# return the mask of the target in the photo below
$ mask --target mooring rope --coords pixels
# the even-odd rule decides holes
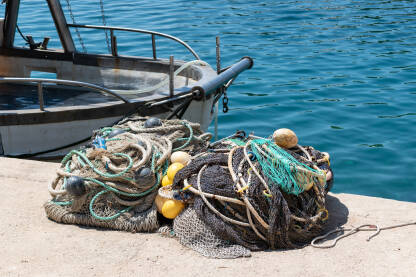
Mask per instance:
[[[317,237],[312,240],[310,246],[317,248],[330,248],[335,247],[338,241],[344,238],[352,235],[361,231],[377,231],[372,235],[365,240],[369,241],[376,236],[379,235],[382,230],[386,230],[391,229],[412,225],[416,225],[416,221],[413,222],[400,224],[383,227],[379,227],[378,225],[372,224],[364,224],[354,228],[337,228],[332,230],[325,234]],[[334,241],[329,245],[325,245],[317,244],[317,242],[326,238],[330,235],[336,233],[343,232],[350,231],[347,233],[336,237]],[[364,227],[369,227],[365,229]]]

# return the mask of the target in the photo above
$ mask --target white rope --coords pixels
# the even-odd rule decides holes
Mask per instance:
[[[339,228],[332,230],[325,234],[321,236],[319,236],[313,239],[310,245],[313,247],[318,248],[331,248],[335,246],[339,240],[361,231],[376,231],[373,235],[369,236],[366,240],[369,241],[374,237],[378,235],[382,230],[386,230],[401,227],[412,225],[416,225],[416,221],[414,222],[406,223],[394,225],[389,226],[380,228],[378,225],[368,224],[361,225],[355,228]],[[330,235],[334,233],[344,232],[345,231],[349,231],[349,232],[337,237],[331,244],[325,245],[317,244],[317,242],[326,238]],[[370,227],[366,229],[362,229],[365,227]]]

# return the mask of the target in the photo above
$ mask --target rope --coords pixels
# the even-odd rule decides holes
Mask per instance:
[[[234,171],[232,167],[232,163],[233,155],[236,150],[242,147],[234,147],[230,152],[229,156],[228,157],[228,168],[229,170],[233,180],[238,190],[241,190],[242,186],[241,188],[240,182],[243,182],[244,187],[248,185],[245,182],[241,177],[237,178],[237,176]],[[249,210],[255,217],[265,229],[269,229],[269,226],[258,214],[247,198],[246,194],[242,194],[242,197],[244,202]],[[241,167],[242,163],[246,160],[242,160],[240,164]]]
[[[81,152],[76,150],[72,150],[64,157],[61,163],[64,164],[70,159],[68,158],[72,158],[72,155],[77,155],[87,163],[93,170],[95,172],[101,176],[108,178],[110,178],[119,177],[123,175],[131,169],[133,165],[133,162],[130,156],[126,154],[122,153],[115,153],[111,155],[125,157],[128,161],[129,163],[127,167],[120,172],[116,174],[110,174],[103,172],[102,172],[96,168],[88,158]],[[81,159],[79,163],[83,164]]]
[[[376,236],[383,230],[393,229],[396,228],[413,225],[416,225],[416,221],[413,222],[400,224],[383,227],[381,228],[377,225],[371,224],[367,224],[361,225],[355,228],[339,228],[332,230],[325,234],[321,236],[319,236],[313,239],[310,245],[313,247],[318,248],[326,248],[324,249],[335,247],[338,241],[344,238],[359,232],[360,231],[376,231],[373,235],[369,236],[366,240],[369,241]],[[330,235],[334,233],[344,232],[346,231],[350,231],[347,233],[339,236],[335,238],[335,239],[331,244],[327,245],[325,245],[317,244],[317,242],[326,238]],[[364,227],[368,227],[367,229],[363,229]]]
[[[190,133],[188,138],[185,139],[187,141],[181,146],[174,149],[172,150],[174,151],[178,151],[188,146],[191,141],[193,138],[193,132],[192,127],[186,122],[181,123],[186,126],[188,129]],[[185,140],[183,139],[177,139],[175,140],[178,141]]]
[[[132,209],[134,207],[132,206],[128,207],[122,210],[111,216],[103,217],[96,214],[93,209],[94,204],[96,200],[97,199],[102,195],[111,191],[121,195],[135,197],[141,197],[146,195],[150,193],[155,190],[158,186],[160,182],[160,174],[157,174],[157,179],[153,186],[149,189],[141,193],[127,193],[109,186],[104,183],[97,180],[93,178],[86,178],[86,180],[93,182],[102,186],[107,189],[99,192],[91,199],[89,206],[89,210],[91,215],[95,218],[99,220],[103,220],[105,221],[112,220],[118,217],[124,213]],[[125,205],[126,201],[119,201],[123,203],[119,204]],[[115,200],[119,200],[118,196]]]
[[[327,180],[322,170],[318,166],[317,159],[326,155],[318,151],[312,152],[311,148],[298,145],[297,152],[280,149],[269,140],[252,136],[248,138],[240,133],[210,144],[208,149],[194,156],[190,164],[176,175],[172,188],[178,188],[181,194],[188,190],[199,197],[194,200],[195,210],[200,218],[214,230],[218,229],[217,235],[226,240],[231,240],[239,244],[243,241],[250,243],[244,246],[254,250],[265,242],[271,247],[296,247],[295,241],[303,243],[317,235],[320,231],[329,214],[325,207],[325,193],[323,180]],[[280,167],[286,166],[287,179],[297,183],[302,190],[297,194],[285,194],[282,182],[276,182],[272,179],[276,174],[280,174]],[[268,162],[275,172],[263,170]],[[311,183],[313,188],[306,191],[303,187]],[[227,171],[220,172],[213,166],[219,166]],[[223,176],[227,176],[225,179],[216,175],[216,171]],[[309,178],[300,178],[305,175]],[[229,224],[224,225],[221,221]],[[252,247],[254,243],[258,246]],[[254,236],[260,240],[255,240]]]
[[[49,203],[77,212],[80,208],[93,219],[108,222],[114,220],[123,214],[140,205],[149,205],[149,210],[152,206],[152,198],[146,198],[158,188],[162,176],[166,173],[172,151],[172,142],[184,142],[176,150],[192,147],[191,142],[195,141],[199,143],[206,142],[210,135],[201,131],[199,124],[191,123],[184,120],[175,120],[163,121],[162,126],[153,128],[144,128],[146,118],[138,117],[131,120],[121,120],[117,126],[102,128],[94,133],[94,140],[104,141],[94,149],[90,147],[82,150],[72,150],[61,160],[61,168],[57,170],[57,177],[48,187],[49,191],[53,198]],[[85,197],[75,197],[67,192],[67,177],[76,176],[81,178],[89,192]],[[149,184],[143,185],[135,179],[135,172],[143,166],[148,166],[155,175],[155,179]],[[117,132],[109,138],[110,134],[118,129],[125,132]],[[131,125],[131,128],[122,124]]]

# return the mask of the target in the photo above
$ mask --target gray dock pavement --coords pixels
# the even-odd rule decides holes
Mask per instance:
[[[47,219],[42,206],[44,202],[50,199],[47,187],[55,175],[55,171],[59,164],[55,163],[5,158],[0,158],[0,276],[244,276],[416,276],[416,225],[383,231],[367,243],[366,239],[372,232],[360,232],[339,241],[335,247],[330,249],[317,249],[309,246],[299,250],[254,252],[251,258],[228,260],[221,260],[204,258],[197,253],[180,245],[177,240],[163,237],[157,234],[130,233],[59,224]],[[378,198],[346,194],[329,194],[328,201],[330,214],[328,230],[340,224],[345,227],[356,227],[362,224],[377,224],[384,226],[407,222],[416,221],[416,203],[403,202]]]

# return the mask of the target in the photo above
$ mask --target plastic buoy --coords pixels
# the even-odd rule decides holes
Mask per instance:
[[[125,133],[125,131],[121,129],[115,129],[111,131],[107,137],[108,138],[112,138],[120,134]]]
[[[187,165],[191,158],[191,157],[188,153],[181,151],[176,151],[178,152],[174,152],[171,156],[170,159],[172,163],[180,163],[185,166]]]
[[[184,203],[183,203],[180,201],[169,199],[165,201],[162,207],[162,215],[167,218],[169,219],[173,219],[182,211],[184,207]]]
[[[175,176],[177,172],[183,168],[184,166],[183,164],[176,162],[178,163],[172,163],[169,167],[167,171],[167,175],[169,179],[173,181]]]
[[[85,184],[83,179],[77,176],[70,176],[66,181],[66,183],[65,188],[68,193],[76,197],[79,197],[85,194],[86,193],[86,189]]]
[[[293,147],[297,145],[298,141],[298,139],[296,135],[292,130],[286,128],[282,128],[277,130],[273,133],[273,138],[275,143],[280,147],[288,149]]]
[[[170,219],[174,219],[184,208],[185,206],[183,202],[176,200],[165,198],[159,195],[157,195],[155,199],[155,203],[158,211],[166,218]]]
[[[146,128],[152,128],[160,126],[162,126],[162,122],[159,118],[151,117],[149,118],[145,121],[144,126]]]
[[[158,194],[157,194],[155,199],[155,203],[158,211],[160,214],[162,211],[162,207],[164,203],[167,199],[168,198],[164,198]]]
[[[167,175],[165,175],[162,180],[162,184],[163,188],[165,186],[171,185],[172,183],[172,179],[171,181]]]
[[[135,177],[134,175],[135,182],[140,184],[143,186],[149,186],[154,184],[156,180],[155,179],[155,175],[151,170],[150,168],[146,167],[140,167],[135,173]]]

